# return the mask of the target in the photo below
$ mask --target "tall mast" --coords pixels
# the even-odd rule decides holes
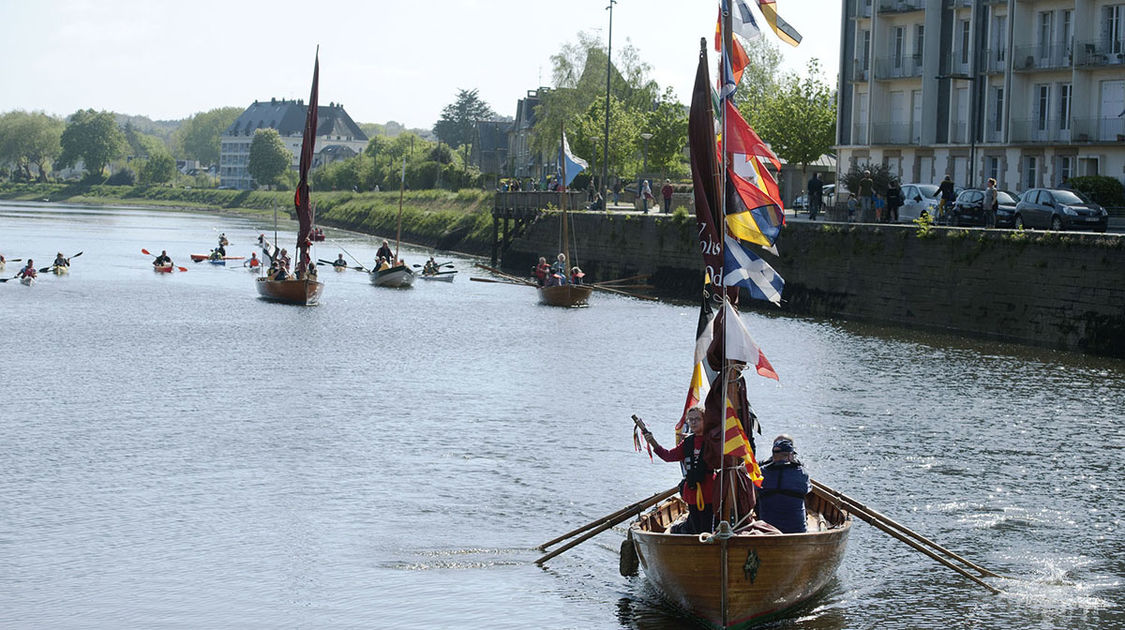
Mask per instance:
[[[567,216],[567,186],[565,144],[565,123],[560,123],[562,131],[560,138],[559,162],[561,167],[560,198],[560,202],[562,226],[561,237],[562,235],[562,252],[566,261],[566,266],[563,270],[563,277],[567,278],[568,268],[572,266],[569,254],[568,227]]]
[[[404,155],[403,159],[400,186],[400,195],[397,222],[396,235],[395,259],[392,265],[397,264],[399,260],[399,250],[401,235],[401,221],[403,202],[405,179],[405,173],[406,159]]]

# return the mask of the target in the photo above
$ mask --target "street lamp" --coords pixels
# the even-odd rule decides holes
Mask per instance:
[[[647,174],[647,149],[649,140],[654,137],[654,134],[646,132],[639,134],[644,141],[643,154],[643,174]]]
[[[970,82],[971,87],[970,102],[970,127],[969,131],[970,141],[970,147],[969,180],[967,188],[974,188],[975,174],[975,142],[977,127],[977,92],[976,81],[978,77],[974,75],[956,74],[937,75],[936,79],[964,80]]]
[[[607,71],[605,105],[605,118],[602,173],[601,186],[604,199],[608,191],[607,177],[608,163],[609,126],[610,106],[611,52],[612,50],[612,26],[613,8],[617,0],[609,0],[609,4],[606,8],[609,12],[609,24],[607,44]]]

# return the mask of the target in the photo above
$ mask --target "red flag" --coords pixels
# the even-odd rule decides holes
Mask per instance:
[[[781,164],[778,158],[772,151],[760,138],[745,120],[732,102],[728,99],[726,105],[727,110],[726,129],[727,138],[724,139],[724,151],[729,154],[744,154],[769,160],[780,171]]]

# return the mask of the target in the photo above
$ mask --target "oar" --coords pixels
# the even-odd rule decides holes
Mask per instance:
[[[497,283],[514,285],[521,286],[536,286],[531,284],[506,280],[495,279],[475,277],[470,277],[471,282],[472,281],[490,283]]]
[[[615,285],[620,283],[632,281],[637,280],[648,279],[648,274],[640,274],[636,275],[627,277],[604,281],[598,284],[611,285]]]
[[[10,278],[0,278],[0,283],[5,283],[13,279],[15,279],[19,277],[19,273],[16,274],[16,275]]]
[[[658,301],[659,298],[637,294],[632,293],[609,287],[602,286],[599,284],[589,284],[588,286],[598,290],[620,294],[627,296],[650,301]]]
[[[538,548],[543,549],[555,543],[581,532],[586,531],[586,533],[551,552],[535,560],[535,564],[541,564],[606,530],[641,513],[650,506],[671,496],[679,491],[679,485],[635,503],[594,521],[563,536],[542,545]]]
[[[954,553],[908,528],[876,512],[872,511],[845,495],[815,480],[811,480],[813,487],[837,499],[852,513],[871,525],[917,550],[995,593],[999,594],[1000,590],[984,582],[977,577],[915,541],[906,537],[908,535],[978,571],[981,575],[1000,578],[1006,577],[986,569]]]
[[[22,262],[23,258],[10,258],[5,261],[6,262]]]
[[[369,270],[365,267],[361,261],[360,261],[341,245],[334,241],[330,241],[335,245],[341,250],[355,261],[359,267],[353,267],[353,269],[368,272]]]

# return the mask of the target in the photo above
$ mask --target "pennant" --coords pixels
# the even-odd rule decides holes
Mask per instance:
[[[728,234],[725,238],[724,256],[725,262],[724,266],[725,274],[723,284],[727,286],[739,286],[746,287],[753,298],[768,301],[780,306],[781,296],[785,280],[765,261],[756,255]]]
[[[559,165],[565,165],[563,172],[565,175],[565,186],[569,186],[577,175],[588,167],[588,162],[576,157],[571,151],[564,131],[562,141],[562,146],[558,158]]]
[[[724,422],[724,455],[742,458],[752,482],[760,488],[763,478],[760,469],[741,423],[729,398],[726,402],[726,410]]]
[[[745,0],[735,0],[732,15],[732,31],[749,41],[756,39],[761,37],[761,32],[754,16]]]
[[[686,414],[687,410],[699,404],[705,400],[710,388],[708,381],[704,376],[704,369],[701,361],[697,361],[694,368],[685,403],[681,417],[675,426],[675,430],[677,438],[677,443],[679,443],[686,421]]]
[[[732,102],[728,100],[726,104],[727,128],[723,150],[728,154],[744,154],[768,160],[776,169],[781,170],[781,163],[779,159],[746,121]]]
[[[759,188],[738,176],[732,169],[728,169],[727,188],[727,199],[725,223],[727,228],[733,236],[741,240],[759,245],[776,254],[775,243],[785,222],[783,213],[777,202]]]
[[[778,375],[752,337],[737,313],[729,302],[724,302],[724,330],[726,359],[742,361],[749,365],[754,367],[759,375],[779,381]]]
[[[792,46],[796,46],[802,41],[802,35],[786,21],[778,15],[775,0],[756,0],[758,7],[767,23],[779,38]]]

